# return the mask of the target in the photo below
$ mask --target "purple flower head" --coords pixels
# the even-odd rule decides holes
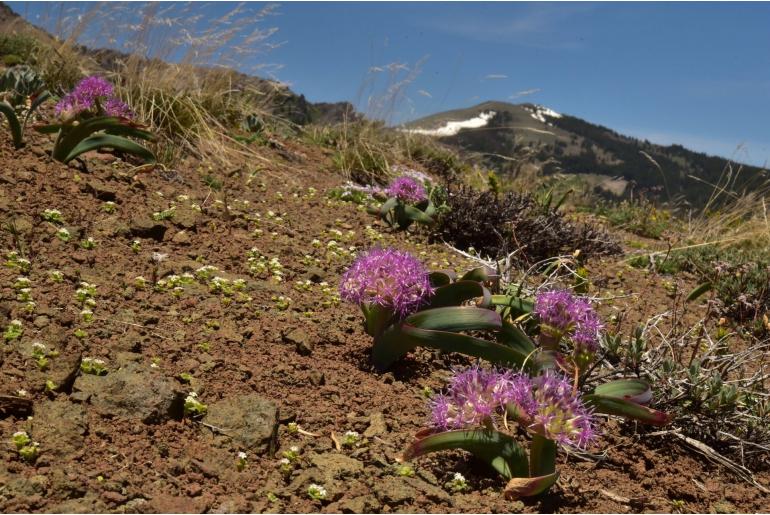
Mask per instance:
[[[91,76],[82,80],[76,85],[71,94],[77,98],[86,101],[93,101],[99,98],[105,98],[113,95],[113,85],[105,79],[98,76]]]
[[[583,403],[579,394],[573,394],[572,386],[566,378],[553,371],[549,371],[534,379],[535,388],[533,392],[536,410],[531,413],[532,426],[542,429],[544,437],[555,441],[559,444],[582,448],[586,447],[596,436],[595,423],[592,413]]]
[[[106,115],[125,118],[133,118],[133,113],[126,103],[115,97],[110,97],[103,104],[103,108]]]
[[[360,305],[377,305],[390,309],[400,317],[404,317],[416,310],[434,293],[430,284],[428,272],[420,261],[409,253],[391,249],[373,249],[358,257],[342,277],[340,288],[341,299]]]
[[[546,330],[553,332],[559,335],[570,335],[578,351],[593,353],[597,351],[599,334],[603,326],[597,314],[593,309],[589,300],[574,296],[571,292],[564,290],[550,290],[538,294],[535,301],[534,312],[542,324],[546,326]]]
[[[114,88],[106,79],[96,76],[90,76],[80,81],[71,92],[63,97],[56,105],[56,114],[67,117],[76,115],[82,112],[94,109],[98,106],[107,114],[112,116],[131,117],[131,112],[127,105],[114,96]]]
[[[415,204],[424,201],[427,197],[425,189],[423,185],[413,178],[408,176],[401,176],[393,181],[386,190],[387,196],[397,198],[402,201]]]
[[[583,403],[579,395],[573,395],[572,386],[567,379],[551,371],[533,379],[524,374],[482,368],[475,366],[462,371],[456,371],[445,394],[436,395],[430,403],[432,426],[442,430],[462,429],[484,425],[488,419],[496,426],[496,420],[509,403],[516,405],[520,413],[519,421],[557,443],[582,448],[589,444],[596,436],[594,419],[590,411]]]
[[[446,394],[435,396],[431,403],[433,426],[444,430],[457,429],[482,425],[488,418],[494,425],[496,415],[501,414],[509,402],[531,404],[531,384],[528,377],[494,369],[485,369],[475,366],[462,371],[457,371],[451,380]]]

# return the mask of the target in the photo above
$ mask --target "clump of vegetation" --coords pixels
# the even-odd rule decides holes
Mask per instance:
[[[435,238],[449,243],[461,249],[473,248],[478,252],[496,259],[504,258],[514,252],[513,258],[518,262],[530,263],[578,250],[585,256],[608,255],[621,253],[621,247],[607,232],[589,224],[577,224],[567,221],[557,209],[539,203],[530,195],[510,192],[500,196],[491,191],[483,192],[464,186],[450,191],[446,201],[448,211],[437,221]]]
[[[770,331],[767,322],[763,317],[770,312],[770,260],[762,248],[751,248],[731,247],[724,249],[714,245],[710,245],[676,250],[666,253],[656,253],[634,257],[629,263],[633,266],[640,268],[649,268],[660,273],[673,274],[684,272],[694,274],[699,282],[712,292],[716,302],[717,315],[729,317],[739,322],[751,322],[755,333],[761,335]]]
[[[133,114],[129,106],[114,95],[113,86],[103,78],[92,76],[79,82],[77,86],[57,103],[56,110],[61,122],[35,127],[39,132],[57,135],[51,157],[65,164],[86,152],[104,148],[111,148],[117,151],[137,156],[148,162],[155,162],[155,156],[151,151],[124,136],[151,141],[153,136],[131,120]]]
[[[46,90],[43,81],[35,71],[26,66],[18,66],[6,70],[0,77],[0,93],[3,99],[0,103],[0,111],[7,120],[15,149],[23,147],[23,137],[27,123],[41,105],[50,98],[50,93]]]
[[[456,371],[447,394],[432,397],[433,426],[405,451],[405,460],[440,450],[461,449],[471,452],[509,480],[505,496],[514,498],[540,494],[555,484],[557,445],[582,449],[595,439],[597,422],[593,413],[613,414],[650,424],[665,425],[669,416],[646,406],[653,399],[650,385],[639,379],[623,379],[595,385],[590,393],[580,394],[586,385],[597,380],[591,378],[600,348],[600,335],[603,325],[589,300],[562,290],[544,290],[532,298],[505,294],[493,296],[486,286],[496,283],[484,269],[476,269],[454,282],[449,274],[427,272],[421,263],[410,254],[389,249],[375,249],[359,257],[341,279],[341,298],[359,305],[364,315],[366,332],[374,338],[373,361],[382,370],[418,346],[476,356],[504,369],[485,369],[478,366]],[[509,430],[507,421],[515,422],[531,436],[528,454]],[[524,328],[513,322],[512,312],[534,321]],[[494,340],[481,338],[481,334],[494,334]]]
[[[612,225],[623,229],[640,236],[655,239],[659,239],[670,225],[672,220],[670,212],[659,208],[646,198],[641,197],[636,199],[622,201],[617,203],[603,202],[595,209],[596,213],[606,218]]]
[[[433,223],[436,209],[423,183],[411,176],[405,175],[394,180],[384,192],[390,198],[376,211],[385,222],[392,227],[397,226],[402,230],[406,230],[413,222],[429,225]]]

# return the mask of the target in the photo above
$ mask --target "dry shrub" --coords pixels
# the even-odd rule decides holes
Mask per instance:
[[[450,210],[439,219],[435,237],[462,249],[474,248],[477,252],[497,260],[515,252],[513,259],[523,263],[532,263],[580,249],[585,257],[621,253],[620,245],[604,231],[590,224],[578,224],[567,221],[559,211],[539,204],[532,195],[510,192],[500,196],[490,191],[482,192],[466,187],[451,189],[446,203]]]

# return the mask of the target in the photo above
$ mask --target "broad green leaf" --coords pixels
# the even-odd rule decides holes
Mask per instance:
[[[534,434],[530,444],[530,476],[535,477],[544,476],[552,474],[556,471],[556,456],[557,450],[556,443],[552,440],[546,438],[539,434]]]
[[[461,278],[461,280],[465,280],[481,282],[485,282],[490,280],[489,271],[486,267],[478,267],[471,270],[464,274]]]
[[[600,385],[595,388],[594,393],[598,395],[618,398],[641,404],[648,404],[652,399],[652,392],[649,384],[645,381],[638,379],[622,379],[605,383]]]
[[[472,307],[443,307],[416,312],[405,319],[404,325],[429,330],[459,331],[468,330],[500,329],[502,325],[499,315],[491,310]]]
[[[13,142],[14,148],[18,149],[23,145],[22,136],[22,128],[14,109],[11,105],[3,101],[0,104],[0,113],[4,114],[7,119]]]
[[[534,302],[533,300],[520,297],[505,295],[493,295],[491,301],[493,305],[504,307],[509,309],[512,317],[516,318],[523,315],[531,313],[534,309]]]
[[[370,305],[362,304],[361,306],[366,322],[366,330],[369,335],[376,338],[386,329],[391,322],[394,316],[391,310],[376,304]]]
[[[526,354],[532,353],[537,347],[527,334],[518,327],[505,321],[499,335],[499,339],[508,345],[521,351]]]
[[[490,295],[487,289],[481,283],[473,281],[462,280],[437,288],[429,303],[428,308],[435,308],[451,306],[459,306],[464,302],[474,298],[483,297],[482,306],[488,305]]]
[[[109,134],[99,134],[88,137],[82,141],[66,155],[62,161],[65,164],[81,154],[89,151],[107,147],[137,156],[143,159],[147,162],[155,162],[155,155],[148,149],[132,141],[122,137]]]
[[[395,208],[398,203],[398,199],[394,197],[388,199],[385,203],[383,203],[379,209],[379,213],[383,218],[394,208]]]
[[[711,290],[713,286],[711,282],[706,282],[693,289],[686,299],[687,303],[693,301],[697,299],[707,292]]]
[[[54,134],[58,132],[64,126],[61,124],[49,124],[45,125],[33,125],[34,130],[43,134]]]
[[[407,205],[404,208],[404,212],[407,218],[410,220],[425,224],[432,224],[434,220],[428,215],[424,212],[413,206]]]
[[[430,284],[435,288],[448,285],[454,281],[456,277],[455,273],[451,271],[438,271],[432,272],[429,275]]]
[[[67,159],[78,145],[91,135],[99,131],[111,132],[115,135],[130,136],[140,139],[152,139],[152,135],[148,132],[141,129],[136,125],[117,117],[101,116],[85,120],[77,124],[63,126],[61,135],[56,144],[53,153],[53,158],[66,163],[81,153],[80,152]]]
[[[537,477],[515,477],[510,480],[504,490],[504,496],[509,500],[515,500],[524,497],[528,497],[538,495],[547,491],[558,479],[559,475],[558,471],[554,473]]]
[[[517,350],[506,345],[458,333],[465,330],[496,330],[501,328],[501,321],[499,315],[491,310],[467,307],[446,307],[422,311],[410,316],[400,324],[395,324],[386,330],[381,337],[375,339],[373,350],[373,362],[380,371],[386,369],[397,360],[418,346],[423,346],[449,352],[456,352],[484,359],[496,364],[521,366],[527,356]]]
[[[528,472],[526,453],[511,436],[497,431],[479,428],[479,429],[448,431],[434,434],[420,439],[415,442],[404,452],[403,460],[410,460],[429,453],[446,450],[461,449],[470,452],[477,458],[485,462],[507,479],[517,476],[525,476]]]
[[[670,417],[665,413],[655,410],[634,402],[619,398],[594,394],[590,394],[583,397],[584,402],[594,408],[595,412],[600,413],[619,416],[639,421],[648,424],[661,426],[665,425],[670,421]]]

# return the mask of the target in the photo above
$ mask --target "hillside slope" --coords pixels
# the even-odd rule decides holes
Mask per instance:
[[[692,151],[678,145],[663,146],[619,134],[608,128],[534,104],[511,104],[503,102],[486,102],[469,108],[438,113],[406,124],[405,129],[437,135],[440,140],[477,156],[487,165],[503,173],[512,172],[517,157],[527,151],[531,158],[542,165],[545,173],[560,172],[582,174],[598,174],[621,178],[629,182],[629,188],[642,189],[664,200],[680,197],[695,205],[703,205],[712,193],[716,184],[725,186],[724,171],[728,163],[726,159]],[[741,174],[730,184],[730,188],[739,191],[755,188],[768,179],[767,170],[740,164]],[[481,126],[450,130],[463,126],[456,122],[474,119],[485,113],[493,115]]]

